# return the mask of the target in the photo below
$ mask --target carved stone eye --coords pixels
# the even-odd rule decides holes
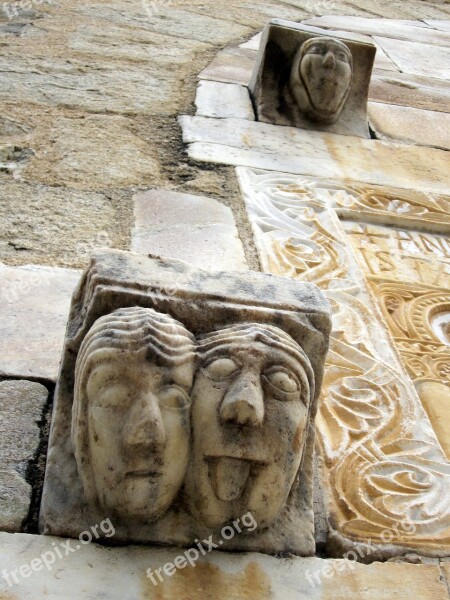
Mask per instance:
[[[158,397],[159,404],[161,408],[174,409],[180,409],[187,408],[190,404],[190,400],[187,394],[182,389],[177,386],[170,386],[163,389],[159,392]]]
[[[221,380],[226,379],[234,374],[239,370],[239,366],[232,359],[226,358],[220,358],[210,363],[205,369],[207,375],[215,380]]]
[[[320,46],[316,45],[318,46],[313,46],[309,49],[308,53],[311,54],[322,54],[324,53],[324,49]]]
[[[286,370],[279,367],[275,367],[265,373],[265,377],[268,382],[278,391],[287,394],[292,394],[299,391],[300,387],[297,378]]]

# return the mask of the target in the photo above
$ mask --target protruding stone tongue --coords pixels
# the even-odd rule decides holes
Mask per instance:
[[[210,472],[213,488],[216,495],[219,500],[227,502],[233,501],[241,497],[245,489],[250,472],[250,462],[245,460],[230,458],[221,458],[214,462],[210,467]]]

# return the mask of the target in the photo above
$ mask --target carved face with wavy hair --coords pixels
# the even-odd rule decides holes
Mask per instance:
[[[146,308],[133,307],[119,309],[97,320],[86,335],[77,358],[75,374],[75,389],[72,419],[72,439],[78,468],[88,503],[96,505],[122,521],[149,522],[161,516],[173,501],[183,481],[188,460],[190,437],[190,404],[189,393],[193,382],[195,356],[193,338],[183,325],[168,315]]]
[[[343,109],[349,95],[353,74],[353,61],[351,52],[345,44],[337,39],[325,36],[310,39],[303,43],[297,52],[293,62],[290,78],[290,89],[299,107],[306,117],[314,121],[326,124],[332,124],[337,121]]]
[[[192,396],[193,447],[185,484],[185,498],[191,514],[199,521],[213,528],[251,511],[259,527],[265,527],[274,521],[285,504],[301,463],[312,398],[314,394],[314,377],[309,360],[299,345],[284,331],[274,326],[251,323],[225,328],[200,337],[197,342],[201,364],[195,380]]]

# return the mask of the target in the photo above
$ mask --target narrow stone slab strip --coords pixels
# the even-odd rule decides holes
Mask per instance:
[[[183,131],[183,141],[192,145],[188,150],[190,157],[197,160],[260,168],[321,177],[351,179],[366,183],[382,184],[397,187],[446,193],[450,183],[450,174],[448,168],[448,154],[442,150],[396,144],[379,141],[309,131],[254,122],[231,119],[223,120],[198,117],[183,116],[179,118]]]
[[[450,150],[450,113],[446,113],[380,103],[369,103],[369,117],[372,128],[380,139],[384,139],[392,141],[401,141],[407,143],[433,147]]]
[[[85,544],[89,536],[84,536],[84,543],[74,540],[43,536],[0,534],[0,563],[4,572],[0,582],[0,595],[8,600],[60,600],[64,598],[102,598],[106,595],[109,600],[131,600],[183,598],[194,600],[217,597],[217,590],[226,590],[222,598],[246,598],[250,600],[346,600],[357,597],[366,600],[409,600],[413,597],[423,600],[449,600],[446,583],[440,576],[439,566],[386,563],[377,563],[367,566],[346,560],[300,559],[280,559],[254,553],[234,554],[214,551],[189,564],[182,550],[131,546],[124,548],[106,548],[93,543]],[[99,524],[107,530],[112,523],[105,521]]]
[[[47,389],[40,384],[28,381],[0,381],[0,530],[12,532],[20,532],[23,524],[29,512],[32,488],[25,479],[30,460],[34,457],[38,449],[40,438],[39,424],[48,395]]]

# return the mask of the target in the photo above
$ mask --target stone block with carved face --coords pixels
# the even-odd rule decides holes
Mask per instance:
[[[254,527],[240,527],[232,538],[222,539],[221,549],[314,554],[314,529],[312,505],[312,463],[314,448],[314,423],[330,328],[330,313],[328,303],[317,287],[259,273],[212,273],[193,269],[182,262],[106,250],[95,255],[73,299],[55,402],[41,515],[43,533],[76,537],[107,517],[115,526],[114,541],[188,545],[201,538],[221,539],[221,529],[250,514]]]
[[[368,92],[376,49],[372,42],[362,41],[354,34],[338,35],[310,26],[274,19],[265,27],[257,60],[249,87],[255,106],[257,119],[264,122],[368,138],[370,137],[367,112]]]

